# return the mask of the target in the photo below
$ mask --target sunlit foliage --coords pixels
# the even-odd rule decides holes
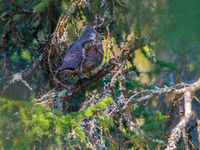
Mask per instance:
[[[18,0],[12,1],[0,0],[1,4],[0,10],[1,14],[0,25],[0,96],[0,139],[0,149],[4,150],[15,149],[92,149],[94,145],[99,149],[103,148],[112,149],[154,149],[158,148],[163,149],[166,143],[169,130],[174,125],[166,126],[168,107],[170,102],[166,100],[164,96],[144,102],[137,104],[130,104],[126,110],[119,109],[117,113],[112,116],[109,116],[103,112],[116,101],[123,97],[120,90],[121,83],[126,89],[124,90],[125,96],[130,97],[135,91],[144,90],[156,89],[156,86],[173,85],[182,81],[186,81],[190,82],[196,79],[200,74],[200,13],[199,9],[200,3],[198,0],[189,1],[185,0],[84,0],[34,0],[30,1]],[[49,39],[52,37],[60,17],[62,14],[71,15],[67,28],[68,34],[68,42],[65,46],[67,47],[80,36],[84,28],[93,16],[97,14],[105,19],[106,25],[97,30],[102,34],[105,53],[104,63],[109,61],[112,58],[121,54],[120,48],[129,46],[128,44],[134,39],[144,39],[144,46],[137,50],[130,56],[131,60],[126,62],[124,66],[126,72],[123,73],[124,83],[117,80],[110,96],[102,98],[81,110],[83,104],[91,99],[95,95],[101,94],[105,84],[111,82],[113,76],[109,74],[98,81],[86,88],[70,100],[66,102],[66,110],[64,114],[57,110],[37,105],[30,101],[55,88],[60,90],[60,86],[53,81],[46,59],[26,80],[33,89],[31,92],[23,83],[19,82],[10,85],[4,93],[3,88],[9,84],[13,74],[20,72],[26,72],[28,67],[32,66],[36,59],[40,58]],[[87,128],[83,128],[87,121],[91,127],[94,118],[98,127],[96,135],[102,138],[101,145],[95,145],[91,141],[95,142],[95,137],[91,137]],[[63,58],[65,50],[59,49],[59,58]],[[73,13],[70,9],[75,3],[77,6]],[[51,59],[61,63],[57,56]],[[52,64],[55,69],[58,64]],[[73,81],[77,80],[76,76]],[[182,149],[183,142],[180,146]],[[111,48],[114,52],[110,51]]]

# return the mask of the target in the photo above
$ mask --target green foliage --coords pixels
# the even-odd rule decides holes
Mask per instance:
[[[43,9],[45,9],[49,4],[52,0],[41,0],[41,2],[33,7],[33,9],[40,11]]]
[[[26,51],[23,51],[21,55],[22,55],[22,58],[28,61],[32,60],[31,59],[30,53],[27,49]]]
[[[103,139],[108,140],[107,134],[112,135],[118,143],[121,139],[126,139],[135,140],[132,144],[128,144],[129,148],[138,147],[133,144],[135,142],[147,144],[146,141],[151,148],[155,143],[150,144],[152,141],[144,136],[148,136],[147,135],[153,138],[160,138],[159,136],[163,129],[163,125],[166,120],[166,116],[164,116],[158,111],[154,112],[149,112],[144,109],[140,107],[133,112],[136,116],[136,118],[145,118],[144,123],[141,127],[146,132],[145,135],[139,134],[124,123],[116,124],[119,120],[121,115],[117,115],[110,117],[103,113],[103,110],[106,109],[109,104],[113,103],[113,99],[110,97],[106,97],[93,106],[88,107],[85,111],[78,113],[71,113],[64,115],[57,110],[53,110],[49,108],[45,108],[39,105],[34,105],[30,102],[10,100],[2,98],[0,98],[0,115],[1,119],[0,126],[0,147],[7,150],[12,149],[29,149],[36,148],[41,149],[44,145],[51,149],[56,147],[60,149],[64,147],[74,147],[74,148],[78,145],[82,145],[83,147],[87,147],[88,137],[83,131],[81,124],[86,118],[94,118],[98,120],[103,132]],[[119,149],[115,146],[109,142],[105,145],[113,149]],[[69,135],[74,132],[75,133],[73,138]],[[120,133],[120,136],[115,136]]]
[[[141,87],[149,89],[155,89],[155,87],[154,86],[145,84],[140,82],[141,81],[133,80],[133,84],[137,87]]]
[[[148,115],[146,118],[146,122],[143,126],[143,128],[147,131],[152,134],[153,131],[154,133],[153,132],[154,136],[155,137],[157,136],[158,137],[163,134],[162,133],[164,130],[164,126],[165,128],[164,124],[167,119],[167,116],[161,114],[161,112],[157,111],[155,112],[153,112],[155,113],[151,116]],[[160,132],[157,132],[158,131]]]
[[[112,97],[107,97],[92,104],[83,111],[78,112],[82,102],[87,100],[85,92],[90,96],[94,90],[98,93],[101,93],[105,83],[110,82],[114,73],[107,75],[101,80],[92,85],[75,98],[74,102],[69,102],[69,109],[66,115],[56,110],[36,105],[30,102],[0,98],[0,149],[4,150],[15,149],[78,149],[78,144],[83,149],[88,149],[89,135],[83,131],[81,123],[87,120],[96,119],[98,123],[97,134],[101,134],[106,146],[110,149],[118,149],[122,147],[129,149],[156,149],[158,144],[155,139],[166,141],[166,138],[163,131],[165,127],[166,117],[159,110],[155,111],[156,106],[141,104],[128,105],[126,110],[120,110],[112,116],[109,116],[103,112],[116,101],[120,100],[123,96],[127,99],[131,96],[133,92],[143,89],[155,89],[155,85],[150,84],[156,80],[160,79],[158,85],[161,86],[170,82],[173,84],[177,76],[177,71],[183,71],[185,80],[193,80],[198,77],[200,72],[199,37],[200,33],[199,8],[200,1],[196,0],[190,2],[186,0],[175,0],[164,1],[156,0],[152,1],[146,0],[95,0],[77,1],[61,0],[57,1],[51,0],[37,0],[27,1],[17,0],[15,5],[6,0],[1,0],[3,6],[0,10],[3,17],[0,20],[0,67],[0,89],[10,81],[12,74],[26,70],[27,66],[32,66],[35,61],[44,51],[45,43],[52,36],[59,18],[63,14],[70,14],[67,30],[69,33],[69,43],[77,39],[88,21],[97,14],[105,19],[106,25],[99,30],[103,37],[104,46],[107,52],[106,57],[109,57],[111,44],[113,46],[112,50],[116,53],[116,57],[120,54],[119,47],[126,45],[129,36],[133,35],[134,39],[144,38],[146,46],[140,49],[141,53],[145,56],[142,60],[147,59],[151,65],[147,71],[141,71],[141,76],[137,77],[131,73],[135,71],[135,66],[126,65],[122,73],[125,78],[121,83],[125,88],[123,95],[119,88],[120,81],[116,80],[116,87],[112,87]],[[28,100],[54,88],[62,88],[55,84],[50,74],[46,57],[44,63],[39,66],[26,80],[34,90],[33,92],[24,92],[24,85],[13,84],[4,96],[16,98],[16,95],[21,98]],[[72,12],[68,11],[70,7],[77,2],[79,2]],[[141,67],[136,66],[138,70],[144,67],[146,62],[142,61]],[[130,56],[134,61],[138,55],[132,53]],[[54,64],[53,60],[51,66],[58,67],[58,64]],[[58,57],[63,58],[64,51]],[[156,53],[156,62],[154,59],[154,53]],[[107,36],[111,36],[111,41]],[[62,34],[62,30],[58,31]]]
[[[172,63],[163,61],[159,59],[157,59],[156,64],[160,65],[162,68],[166,68],[165,67],[175,71],[178,71],[178,68],[173,64]]]
[[[101,101],[95,105],[90,107],[85,110],[84,115],[84,116],[89,117],[93,116],[95,111],[97,111],[99,109],[103,109],[107,108],[107,105],[114,102],[112,98],[111,97],[107,97],[105,98]]]
[[[48,108],[45,108],[39,105],[34,106],[32,103],[21,101],[16,101],[0,98],[0,115],[1,119],[0,126],[0,145],[5,149],[21,149],[21,144],[24,143],[22,149],[27,149],[35,147],[41,148],[45,142],[50,149],[56,146],[63,147],[67,146],[65,144],[66,140],[64,140],[66,136],[74,130],[77,136],[76,140],[81,141],[79,142],[87,144],[87,138],[85,134],[82,130],[81,123],[85,117],[94,117],[102,123],[106,130],[109,130],[108,125],[110,125],[111,121],[107,115],[103,114],[99,119],[94,113],[100,113],[100,110],[106,108],[108,104],[113,102],[113,98],[107,97],[102,100],[94,106],[90,107],[80,114],[76,113],[71,113],[64,116],[60,112],[56,110],[52,110]]]

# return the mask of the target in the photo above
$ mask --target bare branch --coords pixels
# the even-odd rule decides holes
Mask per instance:
[[[12,84],[16,82],[21,81],[31,92],[32,90],[32,89],[29,85],[22,77],[22,73],[15,73],[17,74],[13,74],[12,79],[8,82],[10,83],[6,84],[0,92],[0,95],[4,93],[10,86]]]
[[[198,118],[197,120],[198,128],[197,129],[198,133],[198,137],[199,147],[200,149],[200,120]]]
[[[192,115],[192,97],[194,93],[200,89],[200,77],[198,80],[189,86],[182,89],[176,90],[175,91],[176,95],[177,93],[179,94],[185,92],[184,95],[184,102],[185,106],[184,107],[185,113],[184,115],[179,122],[172,131],[172,132],[168,140],[168,142],[166,150],[175,150],[177,147],[177,142],[180,140],[182,131],[185,127],[190,119]]]

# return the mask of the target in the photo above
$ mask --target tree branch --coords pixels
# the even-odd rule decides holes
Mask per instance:
[[[180,140],[182,131],[186,126],[192,115],[192,97],[195,92],[199,90],[200,90],[200,77],[197,81],[187,87],[173,91],[175,92],[173,93],[180,94],[180,93],[184,94],[184,107],[185,113],[184,115],[179,122],[172,131],[172,132],[168,140],[168,142],[166,150],[175,150],[177,147],[177,142]]]

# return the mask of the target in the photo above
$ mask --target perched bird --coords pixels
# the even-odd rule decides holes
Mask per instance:
[[[89,73],[94,69],[98,67],[102,62],[104,57],[104,54],[102,42],[100,38],[100,34],[97,31],[97,27],[101,26],[103,22],[101,18],[97,17],[90,23],[89,23],[79,39],[74,42],[69,48],[66,53],[65,57],[61,66],[57,69],[56,73],[62,71],[66,72],[70,74],[76,74],[81,75],[79,74]]]

